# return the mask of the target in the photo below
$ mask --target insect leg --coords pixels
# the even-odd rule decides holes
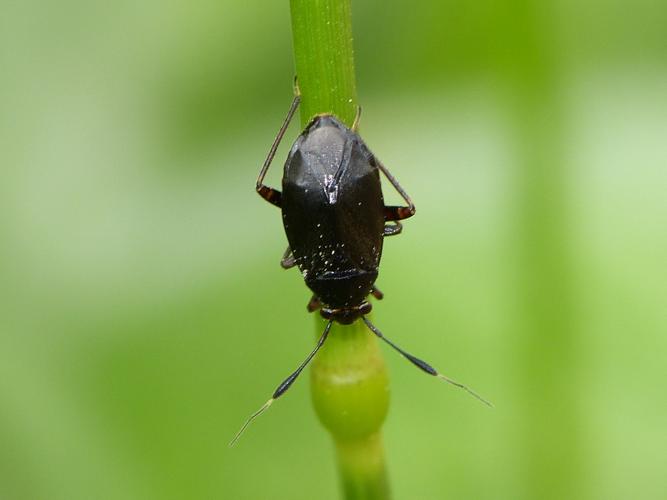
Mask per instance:
[[[241,428],[237,433],[229,444],[229,446],[233,446],[248,426],[256,418],[269,408],[273,402],[285,393],[291,386],[303,370],[322,346],[326,340],[330,330],[333,320],[329,320],[316,346],[308,356],[295,371],[286,378],[277,388],[270,399],[258,410],[249,417]]]
[[[311,313],[319,309],[320,309],[321,305],[322,305],[320,299],[315,295],[313,295],[307,305],[307,310],[310,314]]]
[[[402,232],[402,224],[394,219],[393,224],[386,224],[384,227],[384,236],[391,236],[399,234]]]
[[[408,218],[414,215],[416,210],[415,206],[409,196],[400,185],[398,182],[388,170],[376,157],[375,160],[378,167],[383,173],[405,201],[408,205],[407,207],[393,206],[385,206],[385,221],[396,221]]]
[[[383,292],[382,292],[375,286],[374,285],[371,289],[370,294],[374,296],[377,300],[382,300],[384,296]]]
[[[373,333],[397,351],[408,360],[423,371],[431,375],[439,378],[449,383],[466,391],[474,397],[487,405],[492,407],[493,405],[466,386],[447,377],[440,373],[426,362],[408,353],[399,347],[383,335],[380,330],[375,327],[365,316],[362,316],[363,321]]]
[[[263,180],[274,157],[278,147],[300,102],[300,95],[298,92],[298,87],[295,86],[296,94],[285,119],[271,147],[267,157],[260,171],[256,184],[256,190],[260,196],[269,202],[279,207],[281,206],[281,192],[275,189],[269,187],[263,184]]]
[[[282,268],[286,269],[290,269],[296,265],[296,261],[290,247],[288,246],[281,259],[280,264]]]

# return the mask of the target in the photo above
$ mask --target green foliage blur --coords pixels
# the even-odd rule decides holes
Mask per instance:
[[[263,1],[4,2],[0,19],[0,500],[336,499],[340,496],[331,441],[314,417],[305,376],[230,450],[226,445],[245,418],[306,355],[313,343],[313,320],[304,311],[309,295],[297,271],[283,272],[277,264],[286,244],[279,213],[253,193],[255,177],[291,99],[293,65],[288,3]],[[397,2],[353,1],[356,62],[364,138],[416,201],[418,211],[399,237],[387,239],[379,283],[387,298],[375,306],[374,321],[388,337],[491,399],[497,407],[491,411],[463,393],[425,376],[387,350],[393,397],[384,435],[391,484],[395,499],[659,499],[667,495],[667,305],[667,3],[648,1]],[[277,185],[287,144],[280,151],[268,182]]]

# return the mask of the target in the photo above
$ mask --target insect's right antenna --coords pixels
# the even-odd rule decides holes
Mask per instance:
[[[384,336],[380,330],[375,327],[365,316],[361,316],[364,322],[373,333],[389,345],[412,363],[423,371],[429,374],[437,377],[451,384],[464,390],[483,403],[490,407],[494,405],[466,386],[447,377],[440,373],[426,362],[406,352]]]
[[[255,419],[270,407],[276,399],[277,399],[287,391],[324,343],[328,335],[333,322],[333,320],[329,320],[316,346],[313,350],[297,369],[282,382],[274,392],[271,398],[258,410],[249,417],[237,433],[229,444],[230,447],[236,443],[246,429],[252,422]]]

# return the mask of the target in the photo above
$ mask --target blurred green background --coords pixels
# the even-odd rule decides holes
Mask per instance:
[[[283,272],[277,264],[286,244],[278,212],[253,193],[255,177],[290,101],[293,70],[288,2],[244,1],[2,2],[0,23],[0,500],[336,499],[339,495],[332,445],[313,414],[305,377],[231,449],[226,445],[244,419],[304,357],[313,343],[313,319],[304,312],[309,295],[297,272]],[[391,352],[385,352],[392,379],[392,403],[384,434],[390,478],[395,499],[658,499],[667,497],[667,307],[667,3],[654,1],[459,1],[399,2],[353,1],[356,62],[364,138],[414,198],[419,211],[400,236],[387,241],[379,283],[387,298],[375,308],[374,321],[391,339],[495,401],[491,411],[458,391],[429,379]],[[282,148],[269,181],[277,185],[287,146]]]

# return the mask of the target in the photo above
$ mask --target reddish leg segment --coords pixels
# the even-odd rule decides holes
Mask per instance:
[[[300,102],[300,95],[296,87],[297,92],[286,117],[272,145],[268,155],[260,171],[256,184],[256,192],[267,201],[279,207],[281,206],[281,192],[263,184],[263,180],[274,157],[278,147],[296,111]]]

